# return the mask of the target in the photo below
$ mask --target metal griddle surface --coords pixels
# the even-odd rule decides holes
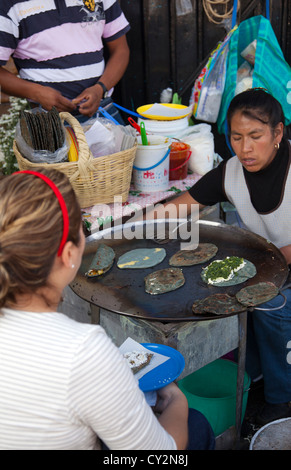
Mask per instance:
[[[271,243],[257,235],[237,227],[222,224],[216,225],[210,225],[206,222],[200,221],[199,228],[199,243],[214,243],[218,248],[218,252],[214,258],[206,263],[194,266],[182,268],[185,279],[185,284],[175,291],[157,295],[151,295],[145,292],[144,283],[144,277],[151,272],[169,267],[168,261],[171,256],[180,249],[181,239],[172,239],[167,244],[159,245],[167,250],[167,255],[163,262],[152,268],[142,269],[118,269],[117,261],[121,255],[128,251],[138,248],[157,248],[157,244],[154,240],[144,239],[137,239],[128,240],[122,237],[122,226],[114,228],[115,238],[108,239],[108,229],[88,237],[81,267],[71,286],[74,292],[85,300],[111,312],[147,320],[154,320],[163,322],[186,321],[192,320],[198,321],[216,319],[227,315],[218,315],[212,314],[194,315],[192,311],[193,302],[198,299],[202,299],[212,294],[224,292],[232,296],[245,286],[263,282],[271,281],[280,289],[284,284],[288,275],[288,267],[282,253]],[[242,284],[225,288],[207,285],[202,281],[200,276],[202,268],[206,266],[215,259],[222,259],[231,255],[242,257],[250,261],[256,266],[257,275],[253,278]],[[115,250],[116,256],[114,265],[105,275],[93,280],[87,279],[84,274],[87,270],[98,247],[101,242],[109,245]],[[116,239],[117,234],[121,239]],[[247,310],[242,306],[242,311]]]

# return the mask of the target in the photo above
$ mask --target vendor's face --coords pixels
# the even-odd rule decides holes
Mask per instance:
[[[277,144],[280,143],[283,135],[283,123],[279,123],[275,130],[272,130],[270,126],[261,122],[261,121],[243,115],[241,111],[237,111],[233,116],[231,120],[231,133],[230,135],[232,148],[245,169],[250,172],[256,172],[266,167],[271,163],[275,156],[277,151]]]

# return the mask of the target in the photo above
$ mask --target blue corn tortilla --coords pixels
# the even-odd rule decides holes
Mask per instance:
[[[135,249],[127,252],[119,257],[117,264],[118,268],[123,269],[143,269],[147,268],[152,267],[160,263],[165,259],[166,255],[166,250],[163,248],[138,248],[140,249]]]
[[[95,254],[87,272],[85,274],[86,277],[91,278],[95,278],[99,277],[109,271],[112,266],[114,262],[115,257],[115,253],[112,248],[105,244],[101,243],[98,248]]]
[[[182,270],[179,268],[165,268],[151,273],[144,278],[145,284],[145,291],[152,295],[163,294],[175,290],[184,285],[185,279]]]
[[[198,314],[209,314],[222,315],[238,313],[243,311],[244,307],[236,298],[225,293],[218,293],[209,296],[203,299],[195,301],[192,306],[193,313]]]
[[[201,264],[210,260],[217,254],[218,248],[217,246],[211,243],[200,243],[196,249],[192,250],[181,250],[176,253],[170,258],[169,263],[172,266],[190,266],[194,265]]]
[[[261,282],[259,283],[245,287],[236,293],[236,297],[239,302],[244,305],[249,307],[253,306],[257,306],[264,303],[269,301],[276,297],[279,293],[279,289],[271,282]]]

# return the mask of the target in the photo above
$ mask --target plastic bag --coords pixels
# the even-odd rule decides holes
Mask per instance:
[[[250,88],[252,88],[252,77],[253,69],[250,64],[246,61],[239,67],[239,68],[237,72],[237,82],[235,91],[235,95],[244,91]]]
[[[176,3],[176,15],[179,16],[185,15],[190,13],[193,11],[193,7],[191,1],[192,0],[176,0],[175,5]]]
[[[115,137],[113,127],[117,125],[104,118],[95,118],[90,120],[83,124],[83,129],[85,134],[86,140],[94,158],[101,156],[110,155],[118,151],[116,148]]]
[[[208,124],[197,124],[199,125],[190,126],[183,136],[183,142],[189,144],[192,152],[189,160],[188,165],[189,169],[198,174],[202,176],[213,168],[215,155],[214,150],[214,137],[211,131],[211,126]]]
[[[214,65],[217,59],[222,51],[226,46],[230,40],[231,36],[238,26],[235,25],[228,33],[222,42],[219,42],[217,46],[211,53],[205,65],[202,69],[199,75],[195,81],[191,94],[190,100],[190,104],[193,105],[193,114],[196,118],[196,113],[200,97],[203,84]]]
[[[226,118],[228,108],[231,101],[235,94],[237,76],[237,72],[244,59],[241,54],[251,45],[255,49],[255,60],[252,75],[252,87],[261,87],[266,89],[281,103],[285,117],[285,125],[291,124],[291,107],[288,101],[288,84],[291,79],[291,69],[288,63],[285,61],[284,56],[270,22],[267,18],[258,15],[241,22],[239,26],[233,34],[230,41],[227,65],[226,81],[219,114],[217,121],[218,129],[219,133],[224,134],[228,133]]]
[[[26,158],[33,163],[46,163],[50,164],[55,163],[59,163],[67,161],[68,157],[69,145],[67,138],[65,138],[64,145],[55,152],[51,152],[46,150],[35,150],[27,144],[23,137],[22,138],[19,121],[16,126],[15,136],[15,140],[18,148],[22,156]]]
[[[94,158],[98,157],[111,155],[133,147],[136,142],[136,132],[130,125],[126,126],[114,123],[108,119],[99,117],[91,119],[83,124],[83,128],[87,143]]]
[[[250,43],[241,53],[241,56],[251,64],[254,65],[255,63],[256,49],[257,45],[257,41],[256,39]]]
[[[210,70],[202,85],[201,93],[195,115],[196,119],[212,123],[216,122],[219,113],[221,101],[225,85],[226,63],[228,49],[228,45],[222,49],[213,66]]]

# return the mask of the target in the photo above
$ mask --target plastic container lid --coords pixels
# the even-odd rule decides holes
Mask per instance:
[[[144,121],[140,118],[138,118],[138,122],[139,126],[142,121],[143,121],[145,125],[146,132],[151,133],[163,135],[170,137],[174,137],[178,135],[182,131],[186,130],[189,127],[188,122],[188,117],[177,120],[167,121],[153,120],[149,119]]]

